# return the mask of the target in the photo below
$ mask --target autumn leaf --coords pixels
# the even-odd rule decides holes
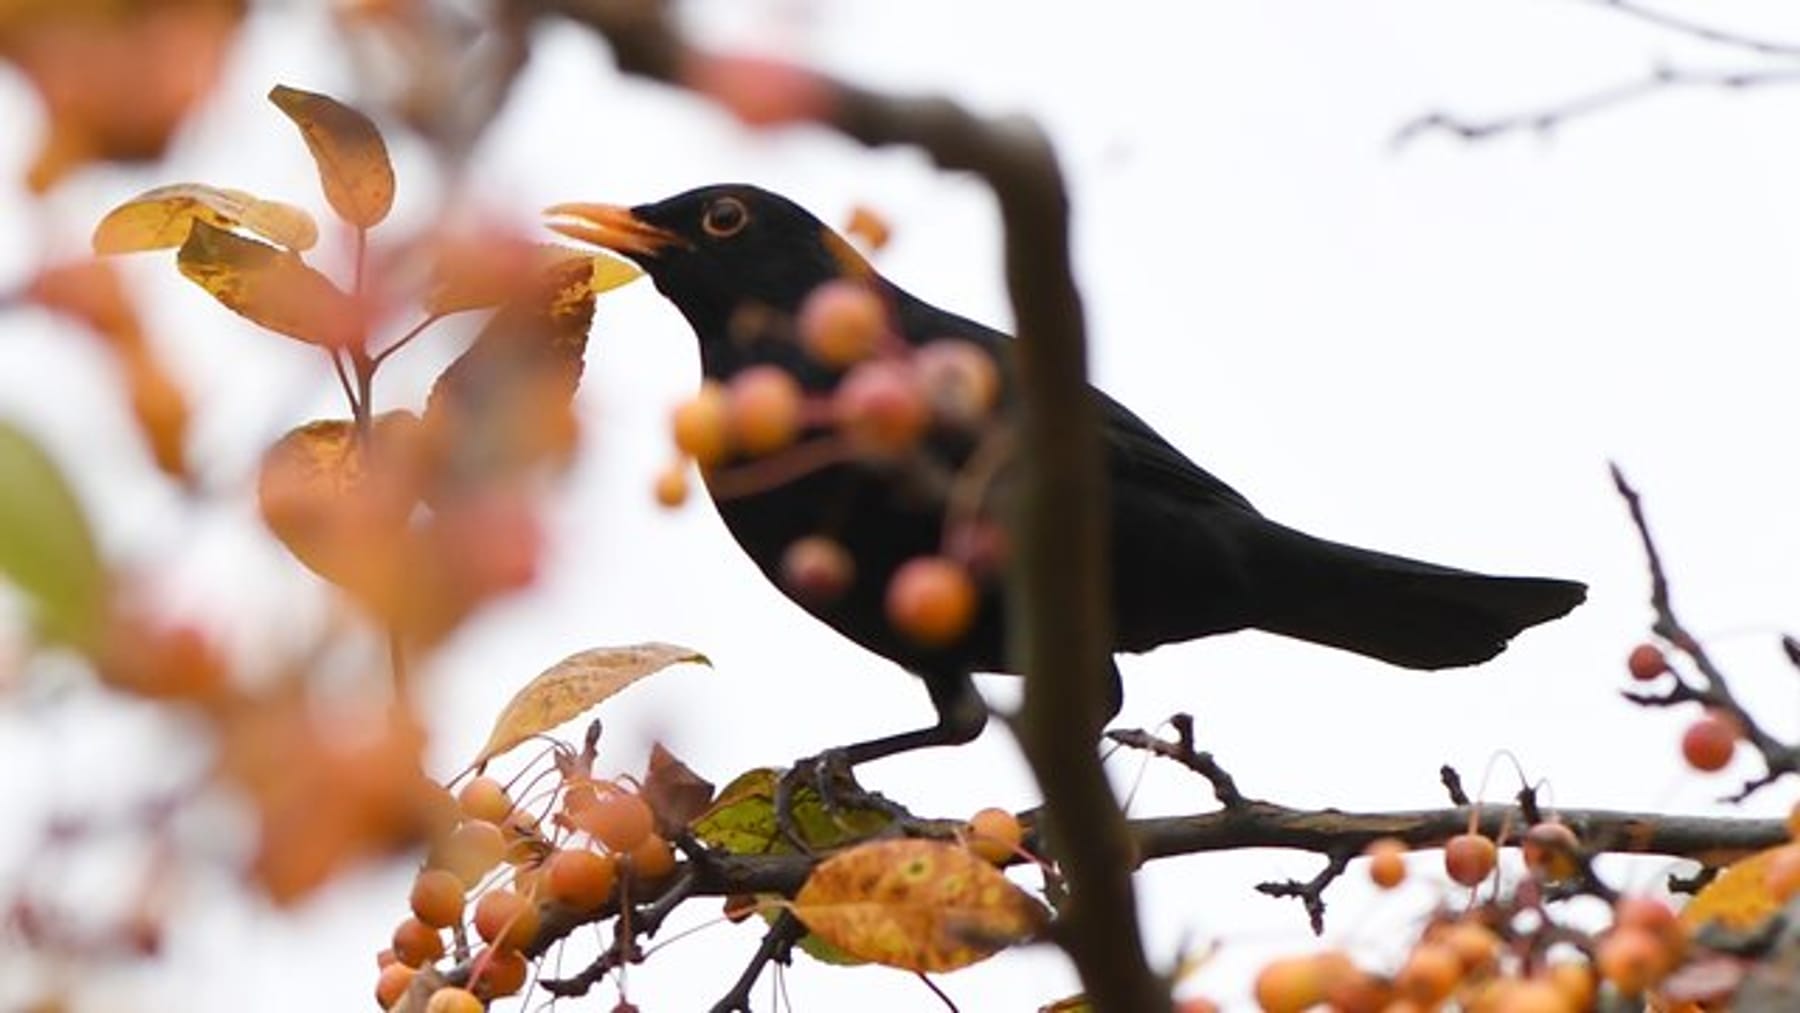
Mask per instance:
[[[848,954],[873,962],[923,973],[952,971],[975,963],[1011,945],[1035,937],[1048,923],[1045,909],[991,865],[957,843],[908,839],[873,842],[841,852],[818,865],[794,899],[791,910],[809,929]]]
[[[640,794],[655,816],[657,833],[671,839],[686,831],[693,820],[708,809],[713,797],[714,787],[658,742],[653,747]]]
[[[305,264],[297,254],[242,237],[196,218],[178,254],[178,265],[183,275],[213,295],[221,304],[263,327],[302,341],[329,347],[345,347],[355,342],[359,333],[358,314],[352,300],[322,274]]]
[[[703,655],[688,648],[662,643],[646,643],[622,647],[589,649],[567,657],[532,680],[513,697],[499,715],[491,734],[471,766],[480,766],[533,737],[575,717],[641,679],[676,664],[692,662],[710,666],[710,661]]]
[[[438,462],[440,485],[429,497],[434,505],[456,494],[510,479],[544,465],[559,467],[571,458],[580,428],[572,404],[578,388],[594,305],[592,259],[583,254],[555,261],[496,313],[466,350],[439,376],[428,398],[424,422]]]
[[[318,168],[325,197],[340,217],[359,228],[370,228],[384,219],[390,211],[395,191],[395,176],[384,140],[373,122],[365,114],[324,95],[280,85],[270,91],[268,98],[298,126]]]
[[[82,507],[54,462],[28,434],[0,421],[0,512],[0,576],[24,593],[38,628],[47,640],[92,650],[101,639],[106,601],[106,576]]]
[[[403,593],[402,581],[409,557],[403,528],[417,500],[420,484],[415,447],[418,419],[409,412],[395,411],[376,417],[372,455],[367,455],[349,420],[319,420],[293,429],[266,452],[258,476],[258,507],[266,524],[296,558],[314,572],[383,610],[384,604]]]
[[[1696,894],[1680,913],[1680,921],[1691,933],[1709,924],[1717,924],[1729,930],[1744,932],[1757,928],[1782,908],[1791,898],[1791,893],[1782,893],[1772,888],[1770,872],[1779,864],[1800,862],[1800,844],[1789,843],[1764,850],[1732,863]]]
[[[621,286],[641,276],[642,270],[624,260],[608,255],[599,255],[554,244],[527,242],[514,236],[459,237],[439,243],[423,308],[430,314],[438,316],[502,305],[524,292],[536,277],[562,263],[586,260],[592,265],[586,289],[596,295]]]
[[[97,225],[91,241],[97,254],[117,254],[178,247],[185,243],[195,219],[223,229],[243,228],[291,251],[305,251],[317,242],[317,228],[310,215],[301,208],[275,201],[266,201],[241,190],[223,189],[191,182],[153,188],[112,209]]]

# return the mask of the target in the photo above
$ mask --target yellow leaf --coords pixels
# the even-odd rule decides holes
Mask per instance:
[[[572,654],[535,678],[517,693],[499,715],[488,740],[474,761],[474,765],[483,764],[538,734],[570,720],[638,680],[676,664],[692,662],[711,666],[706,656],[685,647],[655,642],[614,648],[596,648]]]
[[[595,295],[621,286],[643,275],[641,269],[621,259],[607,255],[599,255],[554,244],[530,243],[509,235],[460,237],[439,243],[424,308],[433,316],[494,307],[529,293],[537,278],[566,262],[585,261],[591,264],[585,292]]]
[[[289,250],[304,251],[317,242],[317,227],[305,210],[276,201],[266,201],[246,192],[188,183],[153,188],[112,209],[97,225],[91,241],[96,254],[116,254],[177,247],[185,243],[195,219],[222,228],[243,228]]]
[[[0,421],[0,509],[0,578],[22,591],[43,634],[51,640],[89,649],[99,646],[105,610],[105,573],[82,508],[56,465],[29,435]]]
[[[332,208],[346,221],[366,230],[386,218],[394,199],[395,177],[384,140],[373,122],[365,114],[324,95],[280,85],[270,91],[268,98],[298,126],[318,168],[324,192]]]
[[[1769,872],[1778,861],[1800,861],[1800,844],[1788,843],[1759,852],[1731,864],[1696,894],[1681,912],[1680,920],[1691,932],[1711,923],[1717,923],[1731,930],[1745,932],[1756,928],[1785,906],[1790,896],[1776,893],[1771,887]]]
[[[598,295],[627,284],[643,275],[643,270],[626,260],[608,255],[592,255],[593,271],[589,287],[591,292]]]
[[[353,301],[322,274],[305,264],[297,254],[245,238],[196,219],[178,254],[178,266],[183,275],[203,288],[229,309],[270,330],[305,342],[340,348],[354,342],[360,330]]]
[[[1045,909],[991,865],[958,843],[910,839],[875,842],[841,852],[817,866],[794,900],[792,911],[810,930],[843,951],[872,962],[923,973],[957,970],[1038,934],[1048,924]]]

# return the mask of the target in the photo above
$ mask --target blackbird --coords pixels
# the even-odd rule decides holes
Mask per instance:
[[[1089,389],[1101,420],[1109,501],[1115,652],[1143,652],[1163,644],[1244,629],[1257,629],[1346,650],[1414,670],[1468,666],[1493,658],[1520,631],[1568,613],[1585,599],[1585,585],[1565,580],[1485,575],[1322,540],[1267,519],[1243,496],[1184,456],[1137,416],[1098,389]],[[635,260],[685,317],[698,338],[705,377],[726,382],[753,367],[772,364],[787,372],[809,393],[830,394],[844,374],[804,350],[792,324],[810,295],[831,280],[852,279],[879,295],[903,350],[948,337],[968,342],[993,359],[1004,392],[1012,353],[1010,336],[922,301],[881,276],[841,237],[801,207],[778,195],[749,185],[715,185],[632,208],[592,204],[558,205],[552,228]],[[884,607],[889,578],[908,559],[940,552],[945,541],[944,497],[911,466],[877,458],[829,460],[762,488],[726,490],[708,473],[714,500],[730,532],[763,573],[811,613],[861,645],[922,677],[939,715],[934,726],[844,747],[834,759],[853,765],[919,747],[967,742],[983,729],[988,713],[972,687],[971,672],[1006,672],[1003,581],[983,580],[973,622],[947,642],[925,643],[894,628]],[[783,556],[796,541],[821,532],[833,535],[854,561],[854,579],[835,599],[797,593],[782,578]],[[924,446],[955,470],[965,464],[975,441],[936,431]]]

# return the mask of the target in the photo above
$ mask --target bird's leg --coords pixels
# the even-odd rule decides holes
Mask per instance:
[[[831,749],[798,761],[777,783],[775,801],[777,825],[783,837],[802,851],[809,851],[791,812],[796,790],[810,787],[828,810],[855,809],[878,809],[899,817],[908,815],[903,808],[857,786],[850,771],[864,763],[922,748],[964,744],[978,737],[988,721],[988,710],[967,673],[929,675],[925,680],[939,720],[929,727]]]

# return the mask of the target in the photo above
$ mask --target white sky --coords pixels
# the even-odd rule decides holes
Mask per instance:
[[[1671,94],[1570,126],[1551,142],[1521,135],[1474,148],[1432,137],[1396,154],[1387,143],[1398,124],[1428,109],[1505,113],[1634,77],[1661,56],[1703,69],[1748,63],[1569,0],[1149,3],[711,0],[686,10],[718,42],[776,46],[875,86],[950,92],[987,111],[1026,110],[1047,122],[1066,158],[1097,380],[1274,517],[1322,535],[1472,568],[1586,579],[1591,603],[1479,670],[1424,676],[1257,634],[1205,641],[1126,660],[1126,725],[1150,725],[1182,709],[1246,792],[1290,804],[1393,809],[1441,804],[1437,765],[1452,762],[1474,786],[1492,757],[1507,750],[1563,804],[1705,812],[1736,779],[1688,774],[1676,755],[1687,713],[1643,713],[1619,701],[1623,656],[1647,623],[1643,562],[1604,465],[1617,459],[1644,492],[1683,610],[1775,729],[1800,735],[1800,688],[1773,635],[1800,626],[1800,473],[1792,466],[1794,337],[1789,299],[1800,258],[1798,91]],[[459,768],[517,685],[567,652],[594,645],[661,638],[703,649],[718,667],[670,672],[609,703],[603,765],[636,770],[655,737],[711,778],[929,721],[930,707],[914,680],[813,623],[761,579],[702,501],[673,516],[650,503],[650,478],[668,454],[663,419],[698,373],[691,335],[674,311],[643,283],[601,300],[581,404],[593,438],[554,516],[555,557],[542,586],[488,613],[458,637],[430,684],[439,770]],[[240,496],[230,508],[186,521],[142,463],[92,344],[15,315],[0,346],[0,413],[36,430],[67,460],[113,551],[151,565],[181,559],[172,599],[227,620],[248,656],[299,640],[321,614],[316,592],[251,518],[248,473],[263,443],[303,419],[342,412],[320,355],[231,319],[155,256],[135,264],[158,329],[200,403],[197,456]],[[935,173],[910,151],[867,152],[811,129],[754,137],[689,97],[619,79],[599,43],[563,30],[541,36],[535,62],[470,173],[486,202],[524,222],[557,200],[651,200],[697,184],[736,178],[780,189],[832,221],[860,201],[889,215],[897,236],[878,266],[920,296],[999,326],[1007,323],[991,200],[972,180]],[[367,1009],[376,952],[405,908],[406,869],[354,876],[292,915],[240,904],[218,883],[173,942],[166,969],[97,985],[92,1009]],[[256,21],[218,99],[165,167],[85,175],[59,193],[41,220],[48,248],[72,254],[102,211],[140,188],[194,178],[325,209],[302,145],[262,96],[274,82],[341,92],[346,79],[310,4]],[[1242,1003],[1249,969],[1271,953],[1311,946],[1299,906],[1254,895],[1254,882],[1314,873],[1314,856],[1258,852],[1157,863],[1139,879],[1154,958],[1167,962],[1184,942],[1223,945],[1195,988]],[[129,715],[23,706],[0,714],[0,794],[40,802],[92,792],[94,772],[150,765],[178,738]],[[934,816],[1036,801],[1010,741],[998,725],[977,744],[874,764],[865,780]],[[709,929],[632,972],[632,997],[646,1009],[702,1009],[726,990],[757,940],[749,925]],[[1057,956],[1012,954],[940,982],[968,1010],[1030,1010],[1076,987]],[[786,984],[797,1009],[932,1009],[923,987],[892,971],[827,969],[801,958]],[[1433,886],[1374,899],[1351,877],[1331,892],[1330,938],[1375,953],[1429,907]],[[384,403],[415,405],[459,341],[446,329],[382,374]],[[1133,812],[1191,811],[1211,803],[1204,783],[1153,767]],[[1746,28],[1800,41],[1792,5],[1740,0],[1691,6]],[[400,142],[400,227],[431,207],[420,149]],[[17,178],[32,131],[0,135],[0,177]],[[31,122],[36,112],[12,83],[0,90],[0,121]],[[17,278],[35,254],[19,242],[0,244],[0,279]],[[19,236],[34,213],[7,190],[0,217]],[[1625,884],[1656,884],[1665,862],[1614,867]],[[1758,814],[1782,812],[1797,794],[1790,783],[1756,801]],[[0,831],[0,880],[27,840]],[[1490,798],[1517,787],[1497,772]]]

